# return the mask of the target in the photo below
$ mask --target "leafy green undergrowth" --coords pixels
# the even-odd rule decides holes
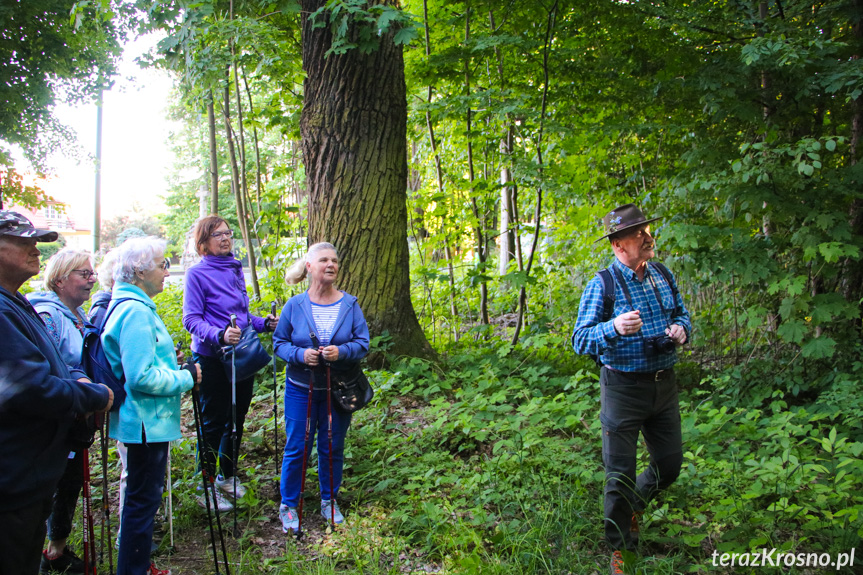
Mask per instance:
[[[598,385],[593,371],[576,370],[531,356],[527,351],[500,347],[451,356],[442,366],[412,359],[395,371],[374,373],[378,394],[375,408],[358,415],[351,442],[353,483],[370,498],[390,509],[391,530],[453,572],[588,572],[605,563],[601,524],[603,479],[598,416]],[[654,572],[704,572],[718,569],[711,564],[712,554],[775,547],[780,551],[841,553],[860,546],[863,529],[863,449],[853,395],[846,410],[837,407],[836,390],[811,406],[789,405],[780,390],[753,406],[731,407],[709,378],[681,396],[685,455],[684,470],[673,487],[647,510],[638,569]],[[833,411],[825,410],[826,401],[832,401]],[[648,461],[642,448],[642,467]]]
[[[341,496],[349,520],[337,531],[299,546],[273,526],[278,495],[273,435],[272,374],[262,372],[244,440],[243,478],[250,491],[240,518],[241,538],[229,551],[241,573],[593,573],[606,571],[609,557],[602,536],[602,495],[604,482],[599,419],[599,390],[596,372],[542,339],[516,347],[486,344],[453,352],[439,364],[411,358],[395,362],[393,370],[369,372],[377,393],[371,406],[355,414],[347,445],[344,483]],[[702,371],[685,364],[680,367],[684,465],[681,476],[662,498],[652,503],[643,517],[639,557],[630,557],[634,573],[685,573],[736,572],[712,564],[712,554],[766,549],[837,554],[861,547],[863,529],[863,448],[854,373],[834,375],[815,402],[807,404],[787,393],[784,382],[766,382],[777,390],[754,398],[728,392],[742,386],[728,373],[692,379]],[[194,440],[188,435],[174,450],[175,528],[180,538],[206,537],[201,511],[194,505]],[[262,548],[262,529],[277,538],[275,554]],[[202,556],[190,572],[210,573],[203,549]],[[309,486],[318,482],[311,460]],[[647,463],[646,450],[641,449],[641,468]]]

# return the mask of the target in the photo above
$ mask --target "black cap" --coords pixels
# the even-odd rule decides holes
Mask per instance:
[[[35,238],[39,242],[52,242],[57,240],[59,235],[56,231],[38,229],[34,227],[31,221],[19,213],[7,210],[0,210],[0,235],[5,235],[32,238]]]

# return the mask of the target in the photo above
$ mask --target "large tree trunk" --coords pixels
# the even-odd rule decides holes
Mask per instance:
[[[324,56],[331,45],[331,34],[328,27],[314,29],[307,16],[325,4],[324,0],[302,0],[303,67],[306,73],[301,128],[302,142],[309,192],[309,242],[329,241],[339,249],[342,265],[338,287],[357,296],[373,336],[387,331],[392,338],[391,352],[397,355],[430,356],[434,353],[419,324],[410,299],[409,261],[407,238],[406,190],[407,184],[407,148],[406,135],[407,107],[402,48],[393,43],[391,35],[382,36],[378,49],[367,55],[353,49],[342,55]]]

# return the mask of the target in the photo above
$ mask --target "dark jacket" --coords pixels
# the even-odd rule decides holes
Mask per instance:
[[[93,295],[91,299],[91,305],[88,314],[88,319],[92,325],[101,328],[109,305],[112,297],[112,291],[100,290]]]
[[[85,377],[84,372],[70,371],[36,311],[23,295],[0,289],[0,328],[4,341],[0,348],[0,513],[30,506],[51,496],[65,468],[70,448],[68,432],[77,416],[102,409],[107,403],[110,394],[105,387],[75,381],[79,377]]]
[[[311,370],[303,361],[304,350],[312,347],[311,331],[319,338],[314,322],[308,292],[304,292],[291,298],[283,308],[273,338],[275,354],[287,362],[286,372],[288,379],[299,386],[308,388]],[[336,372],[351,372],[358,366],[360,361],[368,353],[369,343],[369,334],[366,321],[355,297],[342,291],[343,300],[329,341],[339,349],[339,359],[332,364],[332,369]],[[324,369],[319,367],[315,372],[315,388],[325,388]]]

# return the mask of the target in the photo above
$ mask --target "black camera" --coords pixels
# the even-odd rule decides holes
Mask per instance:
[[[671,339],[667,334],[661,334],[648,338],[644,338],[646,351],[648,355],[658,355],[669,354],[674,352],[676,345],[673,339]]]

